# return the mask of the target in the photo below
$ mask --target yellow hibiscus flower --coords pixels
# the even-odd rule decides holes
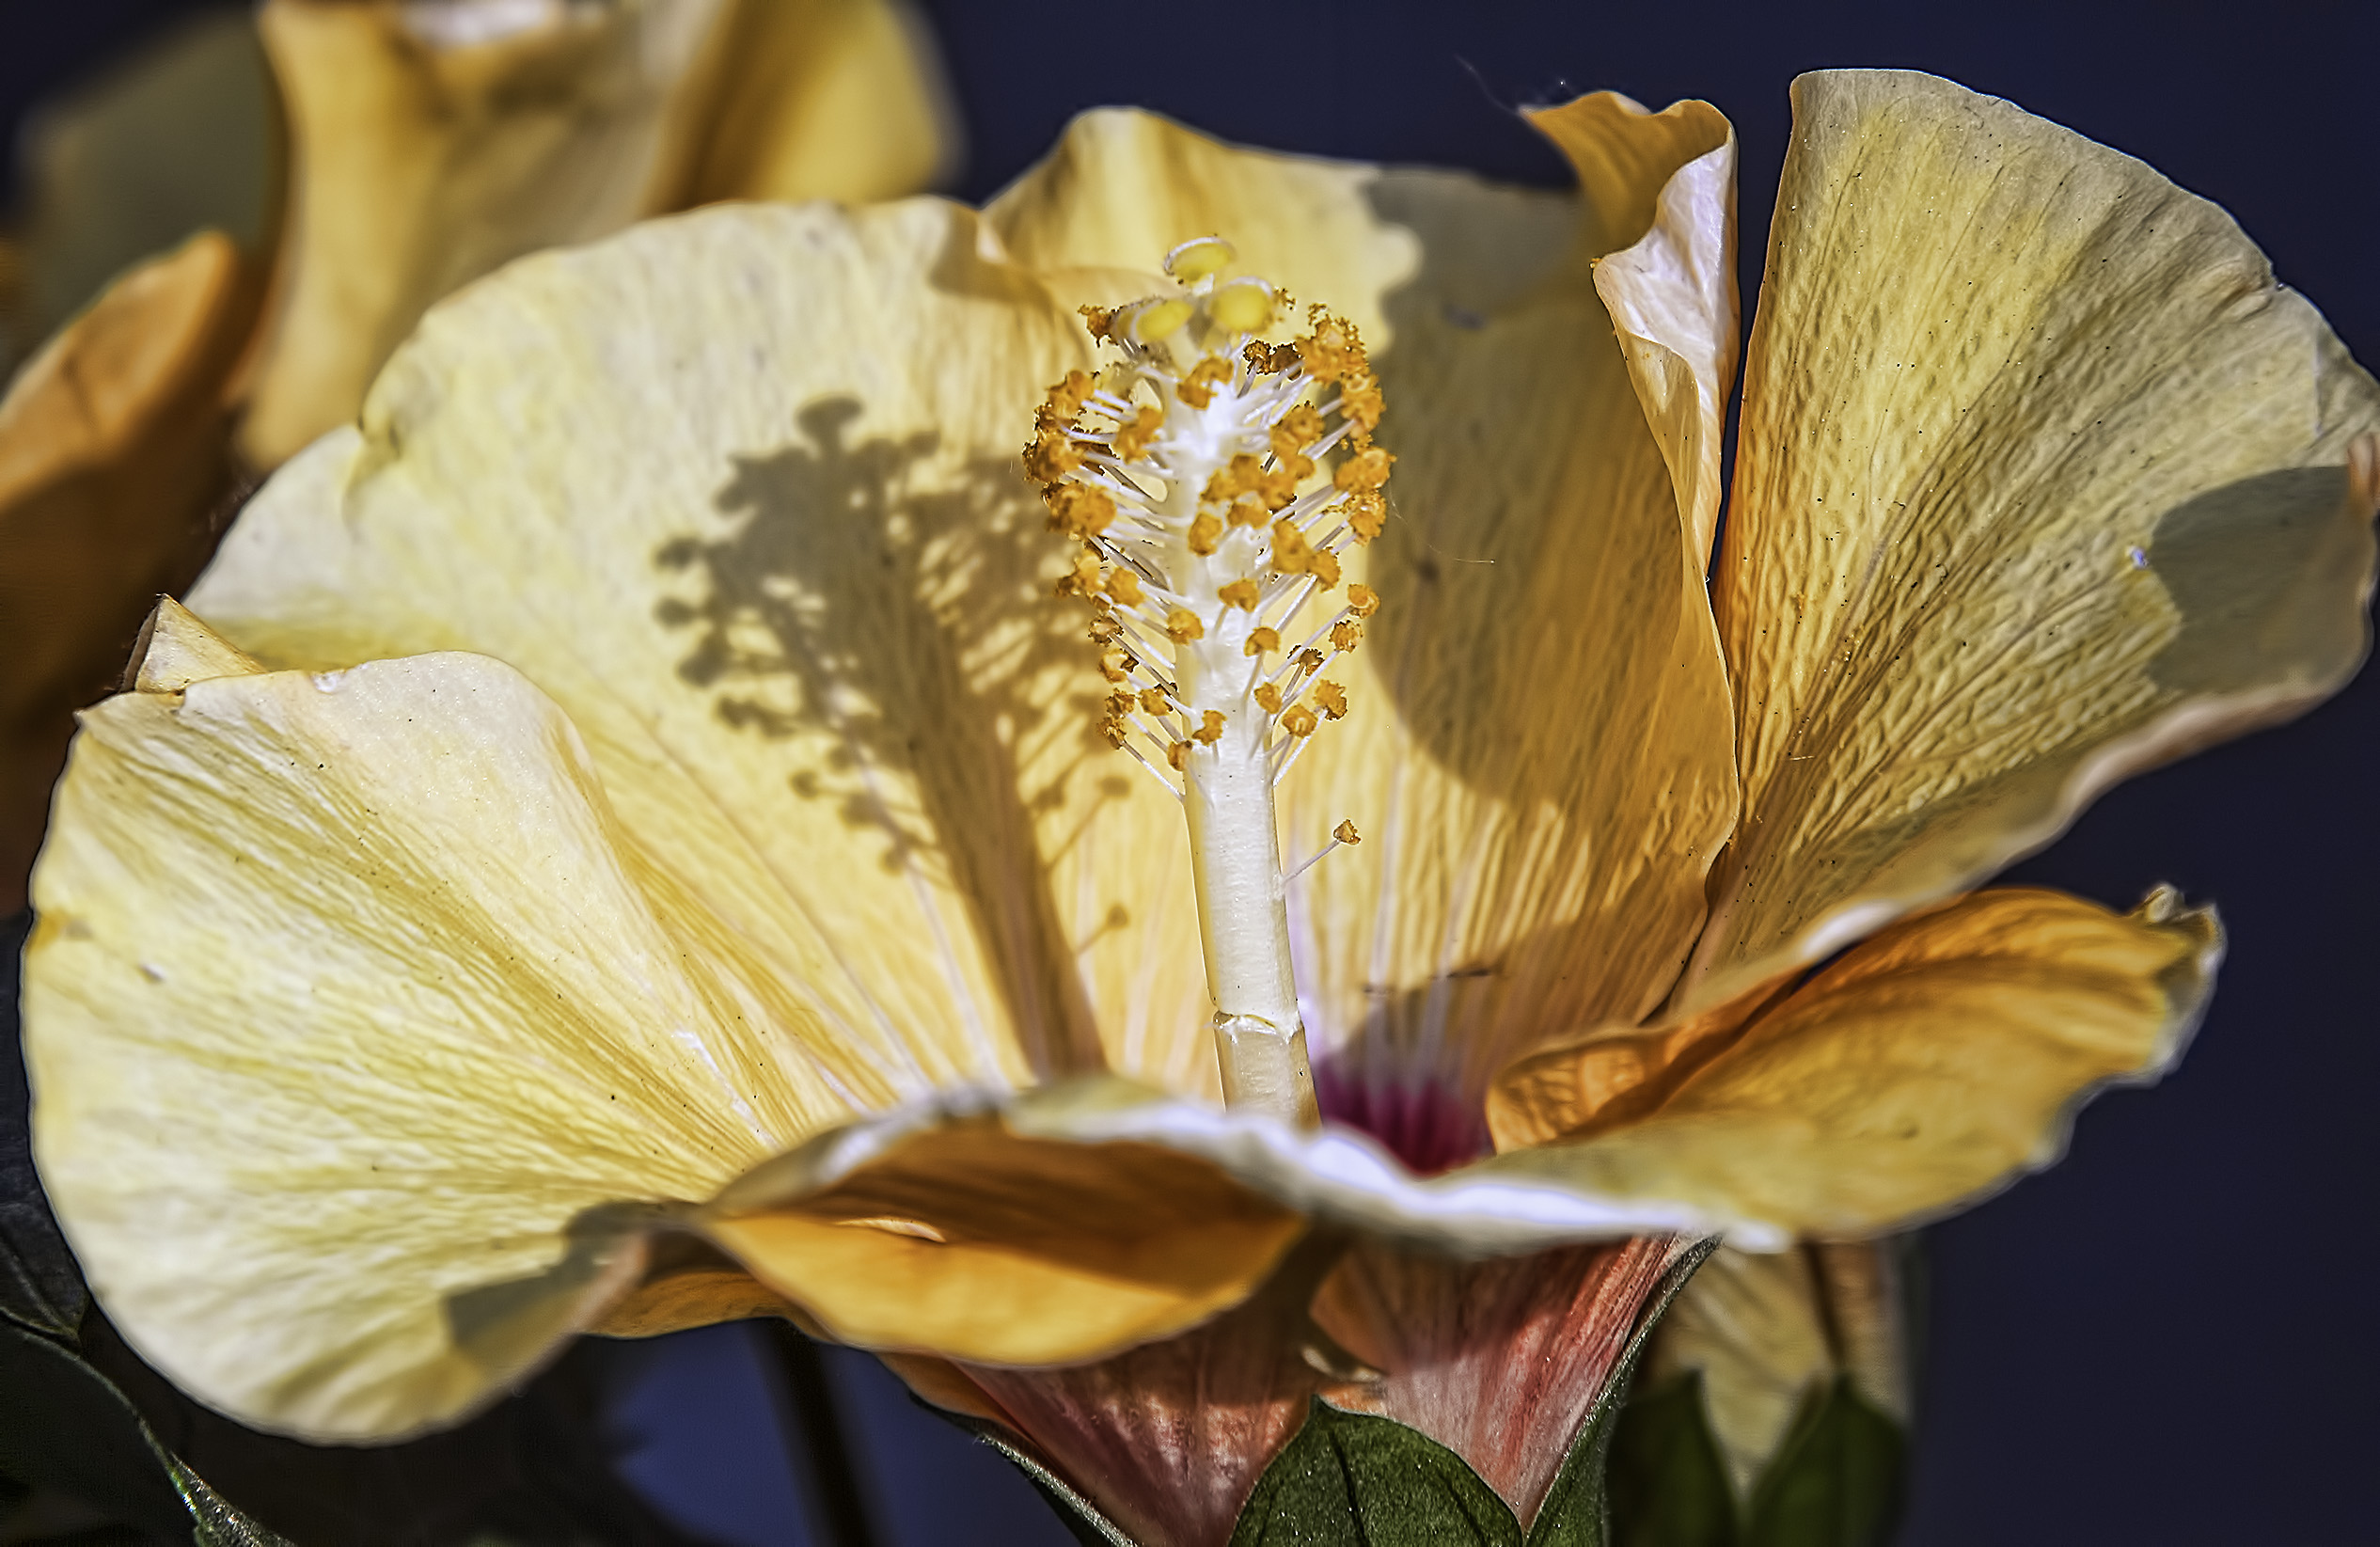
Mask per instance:
[[[1146,1540],[1212,1540],[1281,1431],[1274,1391],[1155,1493],[1077,1450],[1088,1386],[1282,1309],[1355,1239],[1315,1315],[1386,1375],[1351,1397],[1445,1437],[1526,1516],[1553,1479],[1522,1420],[1430,1385],[1424,1264],[1462,1262],[1463,1293],[1543,1298],[1542,1251],[1603,1287],[1536,1322],[1608,1349],[1686,1234],[1757,1248],[1883,1232],[1955,1208],[2054,1158],[2079,1100],[2171,1062],[2211,988],[2217,927],[2162,892],[2127,915],[2041,890],[1966,891],[2128,771],[2311,704],[2361,659],[2380,392],[2222,213],[2116,152],[1930,76],[1855,71],[1805,78],[1745,375],[1733,500],[1715,561],[1722,422],[1735,361],[1731,134],[1715,110],[1593,96],[1535,116],[1579,172],[1573,197],[1234,150],[1142,114],[1095,113],[982,214],[939,202],[705,211],[518,264],[434,309],[376,380],[358,425],[315,442],[252,502],[184,610],[160,610],[129,692],[87,714],[38,875],[24,1005],[42,1177],[109,1315],[175,1381],[247,1422],[326,1441],[386,1437],[454,1418],[584,1330],[640,1332],[769,1310],[891,1354],[935,1398],[1010,1425]],[[1050,384],[1109,365],[1075,308],[1220,299],[1138,271],[1208,231],[1274,288],[1331,307],[1369,346],[1395,468],[1378,540],[1332,549],[1379,608],[1333,673],[1350,708],[1306,741],[1272,797],[1289,855],[1362,831],[1278,891],[1291,998],[1257,1019],[1270,1078],[1225,1080],[1213,1026],[1244,914],[1207,920],[1181,806],[1097,734],[1110,687],[1017,452]],[[1323,1123],[1298,1121],[1296,1030],[1302,1028]]]

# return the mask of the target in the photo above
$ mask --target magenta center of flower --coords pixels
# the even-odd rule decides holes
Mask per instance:
[[[1424,1176],[1443,1173],[1485,1155],[1490,1149],[1483,1115],[1476,1101],[1467,1101],[1437,1085],[1421,1079],[1370,1077],[1326,1062],[1314,1071],[1318,1106],[1325,1120],[1358,1129],[1382,1144],[1411,1170]]]

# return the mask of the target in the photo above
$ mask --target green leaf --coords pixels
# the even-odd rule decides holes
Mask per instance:
[[[956,1414],[912,1397],[919,1407],[966,1430],[999,1451],[1025,1474],[1076,1539],[1085,1547],[1137,1547],[1134,1542],[1077,1490],[989,1422]]]
[[[1230,1539],[1231,1547],[1521,1547],[1522,1534],[1511,1509],[1458,1454],[1416,1430],[1388,1419],[1345,1412],[1315,1398],[1302,1429],[1260,1477]]]
[[[1738,1547],[1739,1529],[1734,1492],[1710,1424],[1700,1370],[1690,1370],[1678,1379],[1629,1400],[1614,1438],[1607,1476],[1615,1547]]]
[[[194,1547],[294,1547],[287,1539],[253,1522],[228,1504],[180,1460],[159,1449],[158,1454],[164,1461],[192,1520]]]
[[[160,1464],[142,1419],[118,1391],[67,1345],[7,1323],[0,1326],[0,1472],[21,1482],[49,1488],[81,1500],[121,1523],[177,1539],[188,1539],[190,1521],[180,1495]]]
[[[1905,1441],[1899,1426],[1863,1398],[1848,1377],[1841,1377],[1812,1393],[1785,1444],[1755,1487],[1745,1547],[1877,1547],[1885,1540],[1899,1514]]]
[[[55,1489],[155,1538],[204,1547],[292,1547],[283,1538],[244,1517],[163,1447],[124,1395],[68,1344],[0,1321],[0,1472],[16,1482]]]
[[[88,1305],[88,1296],[77,1266],[49,1209],[32,1161],[29,1130],[29,1089],[17,1044],[15,970],[31,915],[22,913],[0,922],[0,955],[9,963],[0,1018],[8,1049],[0,1058],[0,1319],[34,1333],[71,1342]]]
[[[1602,1392],[1576,1435],[1528,1537],[1527,1547],[1615,1547],[1606,1476],[1607,1460],[1623,1406],[1655,1327],[1698,1267],[1718,1246],[1716,1238],[1696,1242],[1674,1263],[1655,1287]]]

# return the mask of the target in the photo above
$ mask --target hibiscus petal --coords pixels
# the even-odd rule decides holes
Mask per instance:
[[[2377,481],[2350,474],[2351,443],[2380,427],[2380,393],[2306,302],[2284,289],[2228,216],[2132,160],[2002,103],[1924,75],[1880,71],[1805,76],[1747,373],[1733,514],[1713,586],[1737,693],[1745,810],[1742,835],[1713,878],[1712,923],[1696,953],[1687,1002],[1699,1005],[1828,954],[1899,913],[1957,891],[2052,837],[2097,793],[2126,774],[2298,711],[2337,688],[2363,656]]]
[[[293,218],[284,243],[286,301],[263,356],[242,448],[258,466],[273,466],[354,413],[374,373],[433,300],[520,254],[601,235],[654,212],[728,197],[890,197],[920,185],[940,162],[944,130],[920,36],[886,0],[669,0],[598,6],[452,0],[436,5],[270,0],[260,18],[293,135]]]
[[[820,1042],[855,1110],[887,1106],[954,1081],[1009,1084],[1106,1064],[1177,1089],[1212,1090],[1214,1067],[1180,808],[1095,734],[1101,681],[1080,608],[1050,593],[1067,557],[1017,464],[1042,389],[1088,356],[1090,339],[1030,276],[985,256],[974,215],[923,200],[863,212],[738,205],[644,226],[604,245],[527,260],[437,308],[376,385],[362,422],[297,458],[250,504],[192,605],[262,660],[312,667],[451,648],[508,660],[562,704],[586,738],[653,892],[665,899],[687,949],[745,998],[753,1023]]]
[[[1957,1208],[2058,1156],[2075,1107],[2107,1082],[2151,1081],[2173,1062],[2210,994],[2221,937],[2211,910],[2185,911],[2163,890],[2126,916],[2049,891],[1986,892],[1909,920],[1856,948],[1805,985],[1759,1008],[1724,1051],[1654,1068],[1644,1088],[1655,1100],[1614,1099],[1609,1082],[1578,1071],[1607,1060],[1607,1038],[1541,1054],[1509,1071],[1490,1097],[1489,1119],[1505,1155],[1472,1174],[1544,1176],[1609,1198],[1663,1198],[1800,1237],[1869,1235]],[[1659,1026],[1635,1035],[1653,1042],[1666,1035]]]
[[[39,921],[26,955],[25,1032],[42,1179],[99,1297],[135,1347],[191,1392],[249,1422],[318,1439],[385,1437],[453,1417],[513,1380],[641,1271],[634,1236],[676,1203],[696,1201],[840,1107],[829,1089],[772,1061],[727,999],[692,972],[641,890],[583,750],[560,711],[511,669],[477,656],[376,662],[338,675],[249,674],[190,680],[180,693],[127,693],[87,714],[34,888]],[[171,658],[234,664],[218,647],[186,647]]]
[[[224,230],[251,253],[269,245],[277,154],[271,84],[252,17],[243,9],[210,9],[186,17],[167,34],[104,68],[89,84],[43,101],[26,121],[18,146],[20,190],[0,249],[0,329],[23,329],[24,337],[0,340],[0,363],[8,359],[10,341],[25,348],[63,324],[132,265],[209,229]]]
[[[1222,235],[1237,251],[1236,270],[1260,275],[1303,302],[1325,304],[1355,324],[1374,345],[1386,343],[1391,325],[1382,309],[1390,293],[1413,278],[1422,255],[1413,235],[1383,213],[1377,200],[1383,173],[1374,166],[1235,149],[1147,112],[1103,108],[1074,118],[1051,153],[985,208],[985,220],[1016,262],[1043,272],[1083,269],[1152,273],[1172,246],[1196,235]]]
[[[845,1342],[995,1364],[1041,1365],[1080,1361],[1174,1334],[1244,1300],[1306,1229],[1300,1216],[1238,1183],[1214,1162],[1143,1141],[1085,1142],[1029,1130],[1035,1097],[1003,1113],[988,1101],[957,1092],[938,1102],[829,1135],[738,1180],[701,1214],[704,1233]]]
[[[1383,601],[1353,666],[1354,716],[1328,731],[1284,788],[1285,847],[1308,853],[1350,816],[1365,838],[1299,881],[1291,917],[1331,1056],[1316,1075],[1327,1097],[1351,1083],[1368,1108],[1397,1088],[1444,1091],[1471,1108],[1498,1066],[1555,1031],[1646,1014],[1667,989],[1703,917],[1703,877],[1734,816],[1727,693],[1701,578],[1715,486],[1699,435],[1724,387],[1688,369],[1672,382],[1673,342],[1715,371],[1735,325],[1730,295],[1693,320],[1632,318],[1624,351],[1589,260],[1660,269],[1664,249],[1694,242],[1707,259],[1729,218],[1726,121],[1702,103],[1651,115],[1613,98],[1592,98],[1537,117],[1580,166],[1582,191],[1570,249],[1543,243],[1545,211],[1518,196],[1440,176],[1388,179],[1379,199],[1423,237],[1425,268],[1388,306],[1395,341],[1379,362],[1389,405],[1381,438],[1397,453],[1390,525],[1358,568]],[[1558,261],[1523,293],[1498,294],[1496,271],[1534,245]]]
[[[681,169],[651,207],[686,208],[733,197],[795,201],[824,197],[857,203],[898,197],[929,185],[950,167],[959,134],[931,38],[914,9],[898,0],[730,0],[712,30],[705,72],[689,91]]]
[[[133,268],[27,364],[0,403],[0,641],[8,658],[0,677],[0,908],[17,908],[76,710],[116,686],[133,638],[160,589],[187,583],[213,540],[209,516],[230,484],[226,386],[257,313],[257,279],[225,236],[204,232],[175,252]]]

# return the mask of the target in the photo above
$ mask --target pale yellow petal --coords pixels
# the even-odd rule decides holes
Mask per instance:
[[[682,208],[726,198],[875,200],[917,193],[949,169],[958,150],[955,116],[922,18],[900,0],[731,0],[711,33],[705,60],[684,92],[673,154],[683,159],[651,200],[654,208]]]
[[[23,330],[27,350],[86,306],[121,271],[207,229],[224,230],[252,254],[266,246],[279,157],[271,87],[252,17],[232,9],[203,12],[106,71],[89,85],[39,108],[29,120],[20,148],[24,180],[16,218],[17,276],[0,290],[16,292],[0,324]]]
[[[512,662],[565,706],[589,744],[653,892],[691,952],[733,985],[760,1034],[827,1049],[855,1106],[875,1108],[956,1082],[1011,1085],[1102,1063],[1179,1089],[1212,1090],[1213,1062],[1179,807],[1095,736],[1096,660],[1080,608],[1049,593],[1067,557],[1017,464],[1042,389],[1088,357],[1088,336],[1023,273],[985,257],[973,214],[920,200],[850,214],[822,206],[729,206],[643,226],[600,245],[527,260],[436,308],[376,385],[358,431],[330,436],[281,472],[247,509],[191,605],[260,659],[314,666],[437,649],[469,649]]]
[[[2057,1160],[2075,1107],[2108,1082],[2153,1080],[2176,1058],[2210,991],[2221,938],[2211,911],[2183,911],[2167,891],[2122,916],[2057,892],[2015,890],[1983,892],[1909,920],[1854,949],[1807,984],[1764,1006],[1732,1043],[1659,1085],[1659,1104],[1577,1099],[1589,1083],[1563,1079],[1561,1066],[1596,1055],[1596,1043],[1542,1054],[1510,1071],[1490,1097],[1490,1120],[1505,1154],[1483,1171],[1548,1176],[1607,1198],[1661,1198],[1801,1236],[1866,1236],[1944,1213]]]
[[[1188,238],[1220,234],[1237,253],[1232,273],[1253,273],[1289,292],[1301,304],[1321,302],[1356,324],[1376,347],[1388,341],[1387,297],[1414,278],[1424,260],[1416,235],[1381,206],[1384,173],[1375,166],[1236,149],[1149,113],[1103,108],[1077,117],[1051,153],[985,208],[985,221],[1016,261],[1037,270],[1101,269],[1156,274],[1165,253]]]
[[[1502,1064],[1552,1034],[1651,1011],[1672,982],[1702,919],[1703,877],[1734,816],[1727,692],[1701,577],[1710,481],[1698,441],[1703,386],[1673,386],[1674,466],[1654,432],[1586,259],[1656,268],[1667,245],[1708,242],[1729,219],[1726,121],[1701,103],[1652,115],[1603,97],[1537,117],[1579,161],[1583,191],[1573,207],[1418,173],[1391,179],[1375,199],[1422,238],[1422,275],[1387,300],[1393,344],[1378,357],[1388,406],[1380,439],[1396,453],[1388,528],[1351,570],[1382,598],[1349,670],[1352,716],[1326,731],[1283,788],[1286,849],[1301,857],[1350,817],[1364,837],[1298,881],[1291,907],[1324,1045],[1344,1061],[1324,1084],[1433,1088],[1471,1104]],[[1720,345],[1645,322],[1647,332],[1716,360]],[[1534,284],[1504,288],[1525,252],[1541,264]],[[1733,311],[1723,306],[1700,324],[1731,335]]]
[[[292,215],[283,237],[280,303],[241,440],[251,462],[269,468],[354,414],[372,375],[431,302],[516,255],[615,230],[644,212],[665,153],[671,93],[699,55],[720,0],[669,0],[594,7],[478,0],[410,5],[398,0],[268,0],[259,16],[292,136]]]
[[[0,675],[0,910],[17,908],[71,727],[71,713],[118,685],[134,638],[160,590],[187,583],[214,540],[210,519],[231,481],[225,388],[257,314],[258,277],[227,237],[208,232],[125,275],[23,369],[0,403],[0,644],[8,663]]]
[[[1734,504],[1713,589],[1736,687],[1745,809],[1742,835],[1713,879],[1713,920],[1694,962],[1694,1004],[1827,955],[1899,912],[1957,891],[2052,837],[2102,788],[2135,770],[2295,712],[2335,689],[2363,656],[2376,484],[2349,476],[2350,445],[2380,427],[2380,394],[2307,302],[2275,284],[2265,260],[2224,213],[2132,160],[2001,103],[1921,74],[1876,71],[1804,77],[1747,373]]]
[[[770,1058],[715,982],[686,969],[569,721],[514,671],[482,657],[450,655],[368,664],[345,672],[213,675],[174,693],[127,693],[87,714],[34,887],[39,922],[26,956],[25,1034],[42,1181],[100,1300],[130,1340],[181,1386],[245,1422],[320,1440],[389,1436],[453,1418],[516,1380],[641,1273],[640,1232],[843,1110],[824,1079]],[[165,615],[158,633],[187,634],[188,615]]]
[[[1649,119],[1628,99],[1605,92],[1531,116],[1534,122],[1571,152],[1589,203],[1607,209],[1607,252],[1595,265],[1595,286],[1613,319],[1650,429],[1669,467],[1690,554],[1705,562],[1711,549],[1720,500],[1724,426],[1740,342],[1736,284],[1735,148],[1730,126],[1708,104],[1688,103]]]

